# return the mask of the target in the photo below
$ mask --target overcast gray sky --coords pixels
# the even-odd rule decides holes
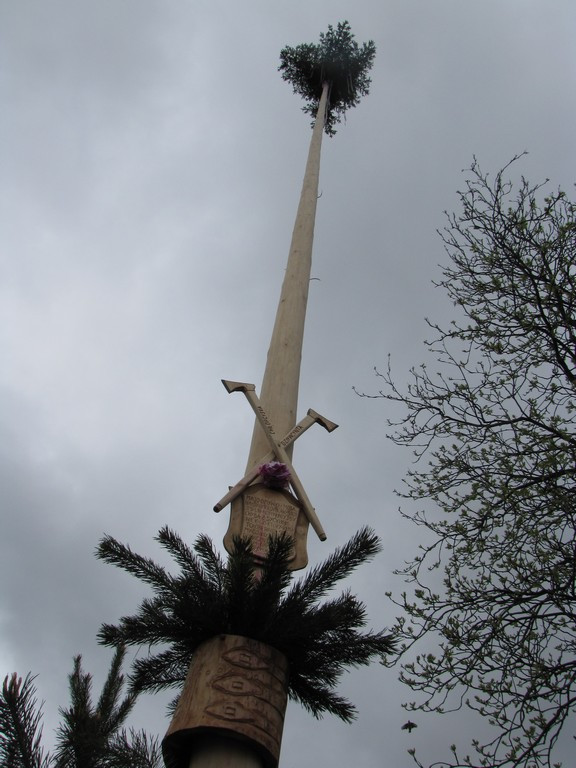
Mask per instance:
[[[0,548],[0,672],[33,670],[45,709],[47,742],[63,705],[73,654],[82,653],[99,686],[111,654],[94,642],[100,624],[134,611],[145,591],[125,574],[95,560],[93,550],[103,533],[109,533],[143,554],[163,558],[152,536],[166,523],[191,542],[202,531],[220,543],[227,527],[227,511],[215,516],[211,507],[243,473],[252,430],[252,415],[245,400],[225,394],[221,377],[260,383],[311,132],[300,102],[276,71],[282,46],[315,41],[328,24],[348,19],[358,40],[374,39],[377,49],[371,93],[324,144],[311,290],[301,381],[300,411],[313,407],[342,426],[333,434],[310,430],[295,447],[295,464],[329,537],[326,543],[309,534],[310,559],[316,563],[367,523],[383,537],[384,552],[350,581],[367,605],[373,628],[391,625],[395,613],[383,592],[404,588],[392,571],[415,551],[421,531],[400,520],[395,494],[411,457],[385,441],[386,403],[357,398],[352,389],[375,391],[374,366],[384,367],[389,352],[400,381],[409,367],[424,359],[425,317],[448,319],[452,308],[431,282],[445,258],[435,229],[443,226],[443,210],[457,207],[457,191],[475,154],[485,171],[495,172],[516,153],[529,150],[518,169],[534,182],[548,177],[571,193],[574,179],[576,6],[572,0],[316,0],[310,2],[203,0],[1,0],[0,5],[0,473],[2,498]],[[359,719],[349,727],[330,717],[319,723],[290,703],[281,758],[282,766],[409,766],[409,746],[428,759],[441,758],[454,740],[465,750],[477,730],[469,718],[413,716],[420,726],[411,735],[399,729],[406,718],[400,702],[413,697],[396,682],[396,672],[377,666],[348,675],[341,686],[358,705]],[[150,697],[140,703],[135,723],[161,735],[167,727],[162,699]]]

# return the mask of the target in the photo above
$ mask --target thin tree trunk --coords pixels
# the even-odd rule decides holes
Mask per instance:
[[[324,83],[311,140],[302,189],[294,227],[289,255],[260,394],[260,400],[280,440],[296,423],[300,369],[305,318],[311,270],[311,263],[320,166],[321,146],[328,95],[328,83]],[[269,451],[269,445],[260,425],[256,421],[254,429],[247,467],[252,468]],[[292,456],[292,445],[285,450]]]

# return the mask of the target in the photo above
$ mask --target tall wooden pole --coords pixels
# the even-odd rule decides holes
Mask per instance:
[[[206,643],[196,652],[177,708],[163,743],[163,753],[167,768],[277,768],[287,696],[287,666],[285,657],[273,648],[246,638],[222,635]],[[309,286],[316,206],[317,202],[322,135],[324,131],[329,85],[325,82],[316,115],[284,279],[270,344],[260,397],[262,407],[280,436],[287,434],[295,427],[303,337]],[[249,469],[270,452],[269,437],[256,419],[248,461]],[[291,459],[292,446],[285,449]]]
[[[322,138],[324,130],[329,84],[324,82],[311,139],[305,173],[291,243],[286,270],[268,353],[267,361],[260,394],[260,401],[267,415],[280,436],[287,435],[296,423],[296,418],[303,337],[310,278],[316,207],[317,202]],[[269,450],[267,439],[260,425],[256,420],[247,466],[250,470]],[[292,445],[286,449],[290,458],[292,454]]]

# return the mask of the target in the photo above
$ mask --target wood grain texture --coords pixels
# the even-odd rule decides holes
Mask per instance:
[[[201,748],[205,752],[206,737],[210,736],[213,743],[240,742],[255,754],[265,768],[276,768],[279,757],[287,698],[287,663],[285,657],[273,648],[251,639],[234,635],[220,635],[203,644],[194,655],[179,703],[162,745],[167,768],[189,768],[196,752]]]

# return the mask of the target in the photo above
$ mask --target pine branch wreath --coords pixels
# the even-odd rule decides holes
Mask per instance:
[[[252,638],[275,648],[286,656],[289,668],[288,695],[317,717],[328,711],[349,723],[355,716],[355,707],[334,691],[344,669],[369,664],[372,659],[385,656],[394,650],[394,643],[389,633],[360,631],[366,624],[365,605],[347,591],[335,598],[318,603],[323,596],[358,566],[373,557],[380,549],[379,539],[370,528],[363,528],[345,545],[295,583],[287,565],[292,543],[288,536],[270,537],[268,560],[257,577],[249,539],[235,538],[233,554],[224,563],[207,536],[200,534],[191,550],[173,531],[164,526],[156,538],[180,566],[180,573],[175,577],[148,558],[139,555],[109,536],[103,538],[97,550],[98,557],[125,570],[151,586],[155,596],[143,600],[136,615],[123,617],[117,625],[104,624],[98,636],[104,645],[162,646],[159,650],[135,661],[132,677],[134,691],[156,691],[182,687],[193,655],[202,643],[220,634],[234,634]]]

